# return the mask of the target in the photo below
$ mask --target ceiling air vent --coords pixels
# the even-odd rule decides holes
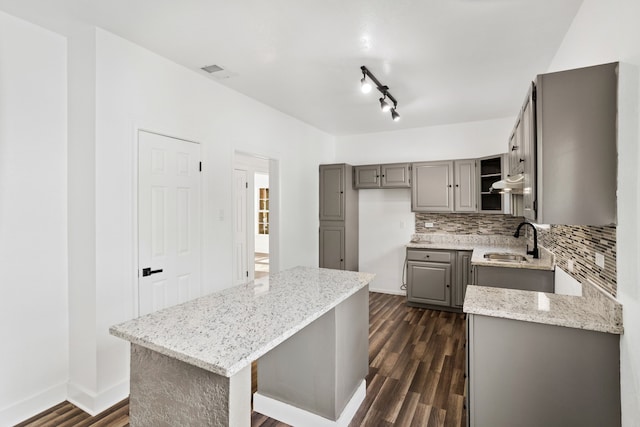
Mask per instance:
[[[218,80],[228,79],[228,78],[236,76],[237,74],[229,71],[218,65],[213,65],[206,66],[201,68],[204,71],[208,73],[214,78]]]
[[[219,66],[214,64],[215,65],[211,65],[203,67],[201,69],[209,73],[213,73],[225,70],[223,68]]]

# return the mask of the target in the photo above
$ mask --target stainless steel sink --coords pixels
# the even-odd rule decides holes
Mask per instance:
[[[523,255],[510,253],[485,253],[484,258],[490,261],[511,262],[526,262],[527,258]]]

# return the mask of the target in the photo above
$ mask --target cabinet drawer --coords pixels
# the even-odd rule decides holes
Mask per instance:
[[[432,251],[428,250],[414,249],[407,249],[407,259],[411,261],[427,261],[434,262],[451,263],[451,253],[449,252]]]

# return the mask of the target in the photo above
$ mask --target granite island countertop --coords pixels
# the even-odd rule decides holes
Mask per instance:
[[[588,282],[583,285],[583,296],[561,295],[557,294],[480,286],[467,286],[463,309],[465,313],[559,326],[617,334],[623,334],[622,317],[622,306],[617,301],[595,285]]]
[[[110,327],[111,334],[168,356],[223,376],[230,377],[369,284],[375,274],[304,267],[296,267],[244,285],[240,285]]]

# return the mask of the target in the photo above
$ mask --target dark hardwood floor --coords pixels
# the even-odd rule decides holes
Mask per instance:
[[[406,307],[404,297],[375,293],[370,293],[370,332],[369,371],[366,398],[349,426],[353,427],[360,426],[385,427],[389,426],[460,427],[466,425],[466,415],[463,409],[465,392],[465,322],[462,314]],[[124,400],[96,417],[92,417],[68,402],[64,402],[17,425],[21,427],[106,427],[128,427],[128,400]],[[282,427],[287,425],[253,412],[252,417],[252,427]]]

